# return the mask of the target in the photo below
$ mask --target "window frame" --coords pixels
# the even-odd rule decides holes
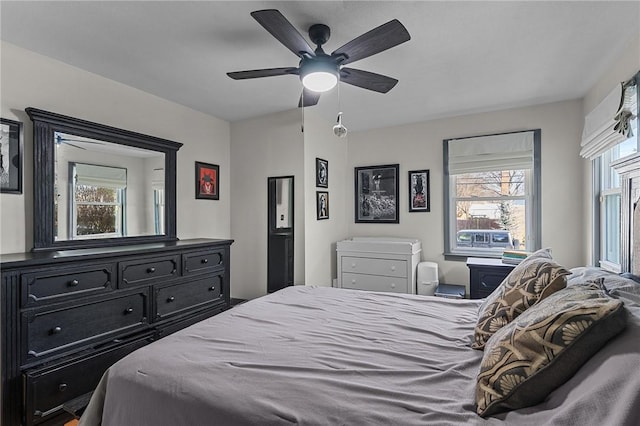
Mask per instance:
[[[525,184],[531,187],[526,189],[525,197],[530,203],[525,219],[527,229],[531,230],[530,234],[533,238],[531,250],[537,250],[541,248],[541,129],[531,129],[518,131],[496,133],[460,138],[443,139],[443,189],[444,211],[444,252],[445,260],[465,260],[469,257],[491,257],[498,258],[502,255],[494,249],[476,249],[472,250],[455,249],[451,246],[456,240],[456,227],[452,225],[451,221],[454,208],[452,204],[457,198],[450,193],[454,189],[452,176],[449,171],[449,141],[520,133],[533,132],[533,168],[525,174]],[[518,195],[518,199],[524,198]]]
[[[125,209],[126,203],[126,188],[116,189],[117,193],[117,202],[82,202],[78,203],[76,200],[76,164],[89,164],[87,163],[69,162],[69,178],[68,182],[69,190],[69,205],[68,214],[69,218],[68,223],[68,234],[71,240],[86,240],[109,237],[122,237],[126,235],[126,213]],[[81,235],[77,235],[77,227],[78,205],[89,205],[112,206],[117,206],[120,213],[116,218],[116,232],[108,233]],[[111,166],[100,166],[103,167],[113,167]]]
[[[619,258],[617,263],[606,258],[606,241],[607,235],[606,208],[605,197],[612,195],[624,196],[622,182],[618,182],[618,186],[613,187],[611,181],[611,171],[616,172],[611,164],[640,153],[640,119],[636,118],[636,130],[634,134],[636,152],[613,159],[611,153],[614,149],[627,142],[629,138],[610,148],[592,161],[593,219],[593,263],[610,272],[619,273],[623,270],[622,252],[623,248],[622,228],[618,232],[620,238],[618,252]],[[618,216],[619,226],[622,226],[622,209],[623,201],[620,197]],[[636,84],[640,84],[640,72],[636,78]]]

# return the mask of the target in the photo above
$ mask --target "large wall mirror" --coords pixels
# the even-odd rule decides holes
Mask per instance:
[[[176,241],[176,153],[182,144],[32,108],[26,108],[34,125],[34,250],[85,248],[157,241]]]

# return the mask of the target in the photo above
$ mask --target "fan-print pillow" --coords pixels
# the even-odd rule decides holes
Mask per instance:
[[[483,349],[486,342],[495,332],[512,321],[528,308],[551,294],[566,286],[566,277],[571,272],[554,262],[549,256],[547,249],[536,252],[528,257],[515,267],[511,272],[485,301],[480,309],[478,320],[474,333],[474,340],[470,346],[475,349]]]
[[[477,413],[484,417],[498,413],[534,405],[543,401],[548,394],[568,380],[584,363],[613,337],[626,327],[626,312],[621,301],[609,297],[595,283],[568,287],[555,293],[526,311],[510,324],[497,331],[486,344],[480,371],[477,377],[476,395]]]

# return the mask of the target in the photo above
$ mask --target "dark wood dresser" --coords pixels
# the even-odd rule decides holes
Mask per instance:
[[[106,369],[125,355],[155,340],[229,308],[230,304],[230,247],[232,240],[199,239],[104,248],[1,255],[1,307],[0,351],[2,374],[2,425],[59,425],[72,418],[71,412],[82,409]]]
[[[475,258],[471,257],[467,259],[467,264],[470,274],[470,299],[476,299],[485,298],[493,292],[513,269],[516,265],[503,263],[501,259],[489,258]]]

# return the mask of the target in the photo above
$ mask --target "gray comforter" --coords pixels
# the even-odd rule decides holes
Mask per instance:
[[[469,348],[480,301],[443,299],[432,297],[296,286],[246,303],[185,329],[136,351],[114,365],[106,372],[81,421],[81,425],[191,425],[459,425],[463,424],[566,425],[635,425],[640,417],[640,309],[632,304],[628,329],[594,356],[571,380],[554,392],[541,404],[486,420],[476,416],[474,409],[475,379],[483,353]]]

